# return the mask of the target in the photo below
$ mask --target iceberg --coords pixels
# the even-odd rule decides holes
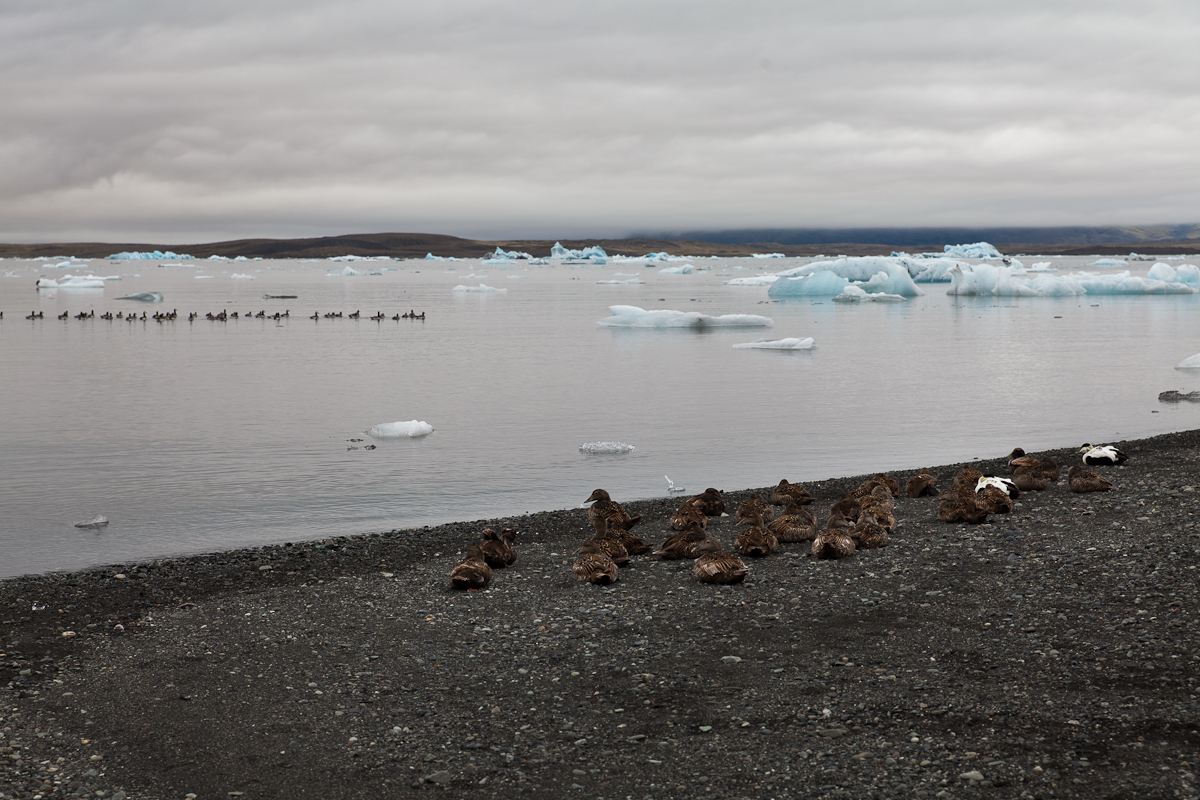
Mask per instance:
[[[674,310],[646,310],[635,306],[621,305],[614,305],[608,307],[612,316],[598,321],[599,325],[611,327],[654,328],[686,328],[701,329],[717,327],[771,327],[774,321],[764,316],[740,314],[731,314],[715,317],[696,312],[686,312]]]
[[[646,283],[635,277],[623,280],[603,280],[594,282],[597,285],[640,285]]]
[[[1185,359],[1176,365],[1175,364],[1175,369],[1200,369],[1200,353],[1199,353]]]
[[[431,253],[427,253],[425,260],[444,261],[456,261],[460,259],[453,257],[446,257],[436,256]]]
[[[782,350],[811,350],[816,346],[813,337],[806,338],[787,338],[776,340],[759,339],[752,342],[732,345],[733,349],[759,349]]]
[[[105,279],[93,276],[68,276],[58,280],[47,278],[38,278],[36,289],[104,289]]]
[[[685,264],[677,266],[667,267],[657,271],[661,274],[693,274],[694,270],[694,266],[690,264]]]
[[[1131,276],[1128,271],[1107,275],[1083,272],[1065,275],[1037,274],[1031,278],[1018,277],[1025,270],[999,265],[978,264],[974,265],[957,265],[951,269],[952,282],[947,294],[962,296],[1050,297],[1055,296],[1136,294],[1194,294],[1200,289],[1178,281],[1173,282]]]
[[[591,454],[616,454],[632,452],[635,448],[633,445],[617,441],[596,441],[582,444],[579,448],[580,452]]]
[[[434,428],[425,421],[412,420],[377,424],[364,432],[368,435],[378,438],[399,438],[403,437],[412,438],[425,436],[434,432]]]
[[[979,242],[971,244],[945,245],[943,255],[955,258],[1002,258],[1002,254],[993,246],[986,242]]]
[[[506,251],[497,245],[495,252],[487,258],[502,260],[513,260],[520,259],[533,260],[534,258],[531,254],[520,251]]]
[[[615,255],[611,257],[611,260],[618,263],[625,262],[636,262],[641,263],[653,261],[663,262],[677,260],[679,259],[666,252],[653,252],[640,256],[633,256]]]
[[[551,257],[565,262],[587,262],[597,264],[607,264],[607,254],[603,249],[597,246],[589,247],[579,250],[568,249],[556,242],[551,251]]]
[[[130,251],[113,254],[106,257],[107,259],[118,260],[167,260],[178,259],[183,260],[192,259],[193,256],[186,254],[178,254],[171,251],[156,251],[144,252]]]
[[[357,270],[349,266],[347,266],[339,270],[332,270],[327,272],[327,277],[354,276],[361,276],[365,274],[364,272]]]
[[[343,256],[330,257],[325,260],[333,262],[347,262],[368,261],[372,262],[385,261],[392,261],[391,257],[387,256],[360,256],[352,254],[348,254]]]
[[[768,297],[829,296],[839,294],[850,281],[861,282],[865,291],[897,294],[907,297],[919,296],[924,293],[916,286],[909,269],[909,260],[895,257],[866,256],[841,258],[830,261],[819,261],[777,273],[778,278],[768,290]],[[807,283],[803,280],[818,273],[827,273],[816,281]]]
[[[769,275],[756,276],[741,278],[734,278],[723,282],[723,285],[734,286],[756,287],[769,286],[778,280],[779,276],[775,274],[767,274]],[[740,266],[733,269],[743,269]]]
[[[152,291],[150,292],[141,292],[115,299],[120,300],[126,300],[144,302],[159,303],[163,301],[163,295],[159,292]]]
[[[833,302],[843,303],[870,302],[884,302],[889,303],[906,302],[907,298],[900,295],[881,292],[871,293],[866,291],[859,285],[853,284],[845,287],[842,292],[832,298]]]
[[[89,529],[96,529],[104,527],[109,524],[109,520],[102,515],[98,515],[86,521],[75,523],[74,526],[78,528]]]
[[[1163,281],[1169,283],[1180,283],[1195,287],[1200,288],[1200,268],[1190,264],[1183,264],[1177,269],[1159,261],[1150,268],[1147,275],[1148,279]]]
[[[785,258],[786,256],[781,253],[754,253],[751,258],[760,259],[772,259]]]
[[[476,287],[471,287],[464,285],[457,285],[451,290],[457,292],[488,293],[504,293],[508,289],[491,287],[481,283]]]
[[[508,265],[514,265],[517,263],[511,259],[503,258],[486,258],[481,260],[481,265],[493,266]]]
[[[230,276],[231,279],[238,280],[254,280],[254,276],[247,274],[235,273]]]
[[[1126,266],[1126,261],[1122,259],[1108,258],[1100,258],[1095,261],[1090,263],[1089,266],[1112,267],[1119,267]]]
[[[212,261],[225,262],[230,261],[229,257],[217,255],[212,255],[206,260]],[[237,260],[248,260],[243,256],[239,256]]]

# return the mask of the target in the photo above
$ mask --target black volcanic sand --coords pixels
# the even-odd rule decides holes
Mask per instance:
[[[3,797],[212,798],[574,797],[589,798],[979,797],[1196,798],[1200,521],[1195,516],[1200,430],[1123,443],[1131,462],[1100,470],[1120,487],[1106,494],[1073,495],[1064,474],[1079,456],[1055,450],[1064,478],[1045,492],[1022,494],[1014,511],[977,526],[941,523],[934,498],[897,500],[898,528],[890,546],[837,561],[817,561],[799,544],[752,563],[749,580],[735,588],[699,584],[690,564],[637,556],[612,588],[579,583],[570,576],[571,553],[589,530],[581,507],[531,515],[10,580],[0,583],[0,793]],[[518,561],[478,594],[449,591],[448,571],[483,527],[519,524]],[[646,539],[662,540],[675,499],[630,503]],[[820,515],[863,476],[807,484]],[[729,516],[710,526],[729,547],[737,528]],[[962,464],[933,469],[943,488]],[[986,472],[1003,472],[1004,458],[972,464]],[[751,492],[727,492],[731,509]]]

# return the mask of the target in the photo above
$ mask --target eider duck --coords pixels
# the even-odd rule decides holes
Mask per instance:
[[[790,499],[782,515],[767,525],[767,530],[777,538],[780,543],[788,543],[809,541],[815,538],[818,532],[818,526],[816,518],[812,511],[805,507],[797,504],[794,499]]]
[[[1059,477],[1059,469],[1055,460],[1050,457],[1039,459],[1032,456],[1028,456],[1022,448],[1017,447],[1009,455],[1008,466],[1012,475],[1032,474],[1036,477],[1052,482],[1057,481]]]
[[[928,495],[937,495],[937,489],[936,485],[937,479],[926,470],[922,470],[922,472],[909,478],[906,483],[906,492],[910,498],[916,498]]]
[[[742,555],[757,557],[764,557],[774,552],[778,547],[778,540],[776,536],[766,530],[763,520],[760,516],[752,526],[742,531],[735,540],[735,549]]]
[[[1050,480],[1039,476],[1031,472],[1021,472],[1013,475],[1012,481],[1020,491],[1041,491],[1045,489],[1049,486]]]
[[[1019,494],[1019,490],[1013,481],[1009,479],[996,476],[982,476],[976,481],[975,491],[978,493],[989,487],[995,488],[1010,497],[1015,499]]]
[[[457,564],[452,570],[450,577],[451,588],[463,590],[477,590],[486,588],[492,578],[492,569],[486,562],[480,547],[476,546],[470,549],[465,559]]]
[[[693,568],[694,577],[703,582],[727,585],[743,581],[748,574],[748,569],[743,561],[735,555],[724,553],[720,541],[714,538],[709,537],[696,547],[699,553]]]
[[[589,519],[593,525],[597,526],[597,520],[602,517],[607,519],[610,528],[619,528],[628,530],[635,526],[641,520],[641,516],[632,516],[618,503],[612,500],[607,491],[602,489],[596,489],[583,503],[593,503],[588,510]]]
[[[576,552],[579,556],[572,568],[573,575],[578,579],[601,585],[607,585],[616,581],[618,576],[617,564],[602,550],[599,541],[585,541]]]
[[[870,549],[884,547],[889,543],[889,530],[884,526],[869,519],[865,518],[846,532],[853,540],[857,549]]]
[[[738,505],[736,516],[739,522],[746,524],[753,524],[761,518],[761,522],[770,522],[774,517],[774,512],[761,496],[755,494]]]
[[[703,528],[694,522],[691,526],[667,538],[658,549],[651,554],[658,556],[665,560],[679,560],[687,558],[697,558],[699,554],[697,547],[707,539]]]
[[[815,500],[804,488],[797,484],[789,483],[786,478],[781,480],[772,490],[769,499],[770,505],[782,506],[787,504],[788,498],[793,498],[798,505],[806,505],[811,503]]]
[[[939,506],[939,518],[948,523],[967,522],[973,524],[980,524],[985,521],[989,513],[978,501],[975,492],[963,489],[963,490],[948,492],[942,496],[942,501]]]
[[[1102,465],[1121,465],[1129,458],[1114,446],[1110,445],[1095,446],[1085,443],[1076,453],[1083,454],[1082,461],[1085,466]]]
[[[488,565],[494,568],[504,568],[513,564],[517,556],[511,544],[515,541],[517,530],[504,527],[499,534],[492,529],[488,528],[481,533],[483,541],[478,545]]]
[[[1107,491],[1118,488],[1111,481],[1096,473],[1078,466],[1072,466],[1068,472],[1068,485],[1072,492],[1081,493]]]
[[[669,525],[672,530],[681,531],[689,529],[694,524],[702,528],[707,528],[708,516],[689,499],[681,504],[670,518]]]
[[[976,493],[976,503],[989,513],[996,514],[1010,513],[1013,509],[1014,505],[1012,496],[993,485],[986,485]]]
[[[829,527],[818,535],[813,541],[812,548],[813,556],[820,559],[839,559],[853,555],[856,549],[856,543],[848,531],[840,528]]]
[[[630,560],[630,552],[621,539],[620,534],[625,532],[621,529],[609,529],[606,518],[599,518],[593,537],[590,541],[597,543],[601,551],[608,556],[619,566],[626,566]]]
[[[726,505],[722,494],[719,490],[710,487],[700,494],[693,497],[689,501],[702,511],[707,516],[720,516],[726,514]]]

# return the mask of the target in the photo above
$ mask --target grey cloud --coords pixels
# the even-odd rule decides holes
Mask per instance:
[[[171,4],[112,0],[58,10],[41,3],[19,4],[0,21],[0,35],[13,44],[0,57],[1,235],[8,241],[161,236],[190,241],[248,235],[319,235],[342,231],[423,230],[473,236],[608,235],[648,229],[797,225],[1041,224],[1192,221],[1200,194],[1200,157],[1193,144],[1200,103],[1193,86],[1200,7],[1190,2],[1015,2],[976,8],[949,2],[572,3],[568,2],[266,2]]]

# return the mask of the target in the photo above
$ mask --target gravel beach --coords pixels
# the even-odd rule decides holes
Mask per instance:
[[[573,551],[592,532],[582,508],[0,581],[0,798],[393,798],[397,796],[643,798],[961,797],[1196,798],[1200,750],[1198,612],[1200,430],[1117,443],[1131,458],[1124,466],[1095,468],[1118,487],[1109,493],[1072,494],[1065,471],[1080,460],[1073,449],[1030,453],[1057,459],[1063,477],[1044,491],[1021,493],[1014,510],[977,525],[941,522],[936,497],[897,498],[890,545],[831,562],[812,558],[808,543],[785,545],[767,558],[751,560],[745,583],[718,587],[694,580],[691,563],[636,555],[611,587],[572,578]],[[449,590],[448,573],[485,528],[518,527],[517,560],[477,593]],[[625,504],[644,519],[634,531],[657,546],[679,497]],[[834,502],[869,475],[804,484],[822,522]],[[710,519],[708,530],[731,550],[739,525],[731,516]],[[968,465],[1005,476],[1010,442],[997,447],[996,458]],[[962,463],[930,469],[946,489]],[[730,513],[752,491],[726,491]],[[922,465],[889,474],[903,485]]]

